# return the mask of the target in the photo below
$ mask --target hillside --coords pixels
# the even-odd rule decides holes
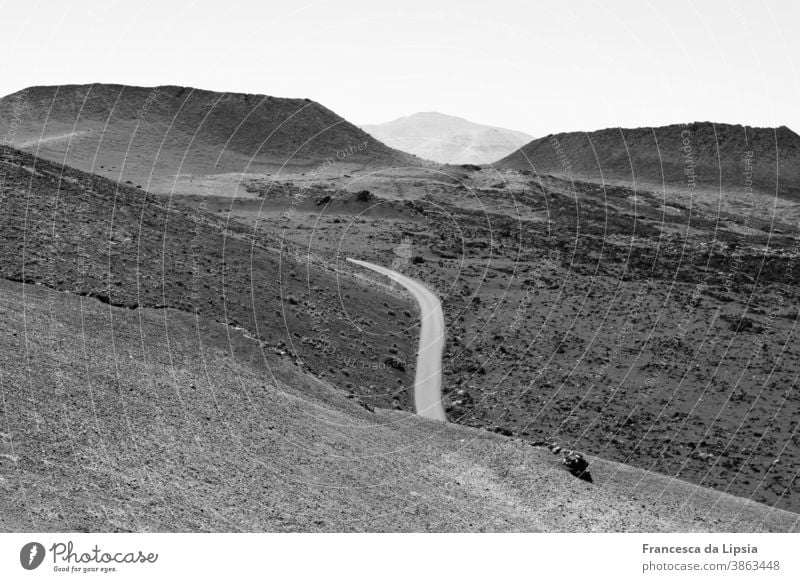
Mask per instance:
[[[0,147],[0,278],[39,284],[61,291],[94,297],[109,304],[127,308],[179,309],[246,330],[263,348],[319,375],[332,374],[354,396],[389,407],[407,403],[404,387],[413,376],[413,363],[404,363],[416,350],[412,302],[368,289],[335,271],[335,263],[320,263],[297,247],[265,231],[264,225],[246,226],[226,221],[206,212],[180,207],[160,197],[67,167],[62,167],[17,150]],[[384,361],[391,356],[404,365],[389,367]],[[366,329],[375,335],[367,341],[359,329]],[[351,320],[347,311],[357,309]]]
[[[241,331],[176,309],[128,309],[109,306],[93,298],[0,280],[0,411],[5,419],[0,439],[0,531],[600,531],[788,531],[798,529],[797,515],[600,459],[592,463],[595,485],[571,477],[546,450],[484,431],[426,421],[408,413],[364,409],[334,385],[308,375],[264,350]]]
[[[423,112],[404,117],[382,124],[361,126],[365,131],[393,148],[441,163],[464,164],[483,164],[491,162],[513,151],[532,140],[532,137],[522,132],[474,123],[462,118],[433,112]]]
[[[419,164],[413,157],[388,147],[318,103],[309,100],[234,93],[220,93],[184,87],[166,86],[151,88],[104,84],[32,87],[0,99],[0,132],[13,131],[10,145],[36,153],[42,157],[155,191],[169,190],[170,180],[178,174],[202,175],[249,172],[306,171],[333,164],[340,170],[368,167]]]
[[[633,129],[611,128],[587,133],[579,132],[554,134],[535,140],[494,164],[498,169],[513,169],[580,179],[585,181],[636,184],[659,190],[665,186],[683,190],[700,189],[717,190],[721,187],[743,191],[748,187],[761,192],[794,200],[800,199],[800,136],[786,127],[772,128],[758,128],[703,122],[683,125]]]

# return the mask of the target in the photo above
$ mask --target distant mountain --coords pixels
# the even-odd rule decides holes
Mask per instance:
[[[531,142],[493,165],[500,168],[534,171],[538,173],[566,176],[592,181],[620,181],[660,187],[666,184],[671,187],[717,189],[721,187],[744,189],[751,187],[756,191],[792,199],[800,199],[800,136],[784,126],[777,128],[756,128],[747,126],[696,122],[690,124],[634,129],[612,128],[587,133],[577,132],[550,135]]]
[[[144,184],[153,176],[271,171],[281,168],[313,168],[329,162],[337,167],[384,166],[419,164],[412,156],[390,148],[320,104],[307,99],[293,99],[237,93],[221,93],[177,86],[164,86],[151,88],[103,84],[32,87],[0,99],[0,132],[12,136],[8,144],[83,170]]]
[[[522,132],[473,123],[465,119],[433,112],[415,114],[378,125],[361,125],[363,129],[379,140],[396,149],[427,159],[442,163],[467,164],[483,164],[492,162],[512,152],[534,138]]]

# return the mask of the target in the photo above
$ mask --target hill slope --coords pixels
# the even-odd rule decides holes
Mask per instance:
[[[754,190],[791,199],[800,199],[800,136],[786,128],[756,128],[703,122],[683,125],[632,129],[612,128],[586,133],[560,133],[535,140],[494,164],[498,168],[534,171],[541,174],[550,174],[596,182],[632,182],[660,189],[665,185],[685,190],[696,188],[710,189],[733,188],[742,191],[751,186]]]
[[[360,126],[368,133],[394,148],[428,159],[442,163],[463,164],[482,164],[491,162],[515,150],[534,138],[522,132],[473,123],[465,119],[433,112],[418,113],[381,124]]]
[[[178,207],[160,197],[0,146],[0,277],[44,285],[55,289],[98,298],[110,304],[130,308],[177,308],[245,330],[265,348],[310,370],[340,378],[353,394],[387,406],[408,401],[403,388],[413,376],[413,365],[401,369],[383,364],[390,355],[405,359],[416,352],[415,328],[403,314],[413,303],[367,289],[333,269],[335,264],[320,264],[288,242],[264,232],[264,228],[224,221],[206,212]],[[374,335],[368,343],[355,325],[368,328]],[[355,324],[346,313],[358,306]]]
[[[791,530],[799,527],[796,515],[650,473],[598,460],[593,463],[594,486],[571,477],[546,450],[479,430],[427,421],[408,413],[364,410],[339,390],[266,353],[240,331],[177,310],[123,309],[67,293],[0,280],[0,367],[4,424],[0,442],[0,531],[600,531]]]
[[[419,164],[412,156],[391,149],[323,106],[308,99],[291,99],[235,93],[220,93],[184,87],[166,86],[151,88],[104,84],[35,87],[28,88],[0,100],[0,131],[12,133],[11,144],[54,161],[152,189],[151,181],[180,174],[204,175],[237,172],[274,172],[281,168],[310,169],[329,162],[345,168]]]

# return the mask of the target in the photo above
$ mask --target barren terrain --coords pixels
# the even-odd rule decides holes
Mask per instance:
[[[110,306],[95,299],[0,279],[0,497],[0,531],[233,531],[797,531],[797,515],[599,459],[593,462],[594,485],[579,481],[561,468],[558,457],[521,441],[461,426],[429,421],[405,412],[362,408],[341,389],[307,374],[264,349],[242,331],[176,309],[128,309]]]
[[[494,523],[476,508],[464,522],[450,521],[425,505],[414,518],[348,526],[353,516],[324,519],[320,529],[738,529],[765,527],[790,530],[800,509],[800,400],[796,386],[800,354],[797,348],[799,209],[793,176],[794,134],[781,138],[771,163],[767,132],[742,145],[737,132],[714,128],[721,175],[715,186],[705,126],[692,127],[697,180],[690,186],[680,164],[682,141],[660,142],[664,170],[658,175],[644,145],[627,163],[637,182],[626,180],[619,146],[598,158],[601,177],[578,170],[591,158],[563,148],[571,172],[501,163],[493,167],[428,165],[386,149],[387,158],[326,162],[348,138],[320,145],[301,167],[257,167],[241,157],[218,169],[186,143],[172,142],[156,195],[118,172],[110,180],[69,167],[96,168],[88,153],[130,162],[122,142],[87,142],[88,150],[55,133],[28,147],[56,160],[63,151],[67,165],[9,148],[0,149],[0,277],[42,295],[31,314],[67,318],[56,352],[77,349],[67,338],[85,304],[146,327],[160,320],[166,334],[140,333],[142,358],[129,351],[130,370],[91,381],[135,393],[149,353],[171,357],[170,317],[184,322],[175,342],[244,339],[246,357],[224,347],[209,367],[248,377],[266,390],[298,394],[297,415],[312,414],[322,386],[346,405],[345,423],[354,409],[362,418],[409,422],[414,436],[369,432],[379,450],[406,451],[424,442],[431,457],[403,457],[402,474],[413,466],[441,472],[451,449],[435,440],[452,434],[471,443],[507,443],[510,453],[487,468],[480,456],[454,462],[460,469],[493,475],[483,491],[539,478],[538,461],[558,462],[547,450],[580,450],[592,460],[593,487],[558,470],[558,484],[543,492],[560,508],[543,518],[538,492],[503,494],[507,521]],[[445,406],[456,427],[437,428],[408,415],[418,326],[415,304],[398,286],[349,266],[345,258],[368,260],[425,282],[441,298],[447,329],[444,363]],[[24,339],[10,345],[4,373],[7,399],[21,390],[53,389],[78,356],[67,351],[61,366],[37,369],[22,361],[53,361],[52,348],[25,349],[26,302],[9,304],[7,326]],[[313,490],[305,517],[286,527],[250,516],[197,519],[174,527],[305,529],[315,516],[335,514],[337,501]],[[175,399],[155,405],[138,397],[136,422],[158,422],[162,432],[191,405],[181,390],[197,390],[198,381],[180,381]],[[361,474],[380,480],[396,466],[366,467],[348,461],[346,471],[309,461],[309,474],[331,475],[336,488]],[[592,503],[630,503],[632,498],[646,507],[605,521]],[[118,521],[101,522],[121,529],[164,528],[164,516],[136,525],[122,509]],[[4,433],[48,444],[25,423]],[[181,366],[197,375],[199,345],[191,345]],[[448,475],[453,498],[479,503],[461,490],[465,482]],[[394,500],[416,493],[439,504],[439,481],[426,492],[403,490]],[[234,443],[246,429],[227,416],[213,430],[234,430]],[[253,488],[245,462],[224,471],[242,476],[238,486]],[[228,149],[211,133],[205,139],[211,158]],[[113,326],[91,332],[114,349]],[[286,370],[282,381],[263,382],[264,369]],[[743,155],[751,146],[757,161],[749,178]],[[68,399],[81,382],[73,377],[58,394]],[[86,353],[83,358],[118,365],[119,358]],[[200,164],[185,174],[175,162],[185,157]],[[204,380],[208,390],[227,384],[222,375]],[[153,378],[176,374],[167,364],[152,371]],[[115,447],[132,447],[136,437],[116,437]],[[331,447],[332,433],[325,432],[314,446]],[[301,428],[287,428],[285,434],[316,430],[314,421]],[[142,160],[138,176],[162,162]],[[48,402],[41,393],[29,393],[28,402]],[[739,521],[743,506],[759,517]],[[588,515],[577,522],[569,502]],[[216,499],[219,490],[211,486],[203,500]],[[700,500],[712,503],[698,521]],[[253,401],[251,415],[269,407]],[[366,500],[350,497],[352,512]],[[181,441],[170,454],[185,455]],[[548,154],[563,169],[563,156]],[[769,181],[777,167],[782,182]],[[233,403],[219,408],[230,416]]]
[[[412,187],[394,200],[377,199],[359,206],[345,184],[314,211],[309,193],[308,212],[281,217],[287,238],[308,249],[309,256],[336,261],[351,255],[395,268],[434,287],[442,298],[449,333],[445,360],[445,386],[451,418],[461,423],[513,432],[536,442],[556,442],[606,457],[683,478],[785,508],[798,510],[798,428],[800,408],[795,382],[799,355],[796,345],[798,278],[793,266],[797,253],[796,205],[777,198],[772,208],[761,206],[744,216],[736,210],[737,194],[726,196],[727,211],[709,192],[693,195],[691,207],[648,191],[481,170],[454,173],[450,185],[445,182],[423,194]],[[282,199],[272,191],[265,193],[266,205],[257,209],[232,202],[224,210],[239,220],[268,225]],[[379,211],[399,205],[419,213],[384,218]]]

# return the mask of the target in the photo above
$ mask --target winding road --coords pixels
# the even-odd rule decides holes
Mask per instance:
[[[347,261],[387,276],[407,289],[414,297],[420,307],[421,315],[421,328],[417,361],[414,394],[415,408],[418,415],[427,418],[446,422],[447,420],[441,397],[442,379],[442,358],[445,335],[444,319],[440,301],[437,296],[422,283],[390,269],[364,261],[348,258]]]

